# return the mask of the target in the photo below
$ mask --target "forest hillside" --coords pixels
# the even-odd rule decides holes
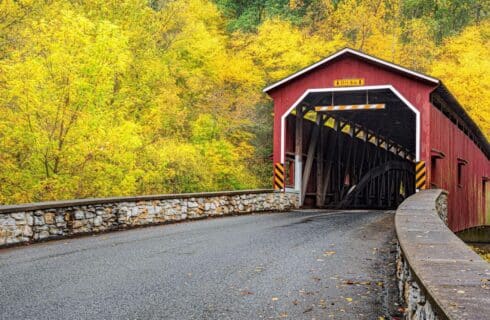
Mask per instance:
[[[0,203],[15,203],[57,199],[240,189],[270,187],[272,103],[262,92],[263,87],[343,47],[348,46],[442,79],[486,134],[490,136],[490,5],[489,0],[302,0],[119,0],[0,0]]]

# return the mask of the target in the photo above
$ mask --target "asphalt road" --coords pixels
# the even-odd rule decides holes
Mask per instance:
[[[386,305],[391,303],[387,288],[394,284],[393,276],[393,213],[378,211],[335,212],[331,211],[296,211],[296,212],[229,217],[138,229],[0,250],[0,319],[280,319],[377,319],[387,314]]]

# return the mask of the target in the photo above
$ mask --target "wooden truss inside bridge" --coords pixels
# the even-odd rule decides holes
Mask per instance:
[[[306,206],[344,208],[396,208],[401,201],[415,192],[413,162],[416,158],[416,114],[388,88],[368,90],[364,88],[338,92],[324,90],[308,93],[286,117],[285,150],[286,186],[300,191],[302,204]]]

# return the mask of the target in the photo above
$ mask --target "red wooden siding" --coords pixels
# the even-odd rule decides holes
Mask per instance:
[[[485,215],[483,201],[483,178],[490,176],[490,162],[477,146],[453,123],[437,108],[431,107],[431,113],[430,130],[431,134],[430,145],[432,149],[440,151],[445,154],[445,158],[435,160],[436,164],[436,170],[434,175],[434,181],[429,182],[439,187],[449,191],[449,214],[448,218],[450,227],[453,231],[459,231],[471,227],[481,225],[490,224],[490,221],[485,221]],[[458,185],[458,159],[468,161],[462,168],[461,185]],[[429,177],[433,175],[429,173]]]

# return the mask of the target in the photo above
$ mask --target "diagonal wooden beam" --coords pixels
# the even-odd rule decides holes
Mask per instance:
[[[312,127],[312,132],[310,137],[310,141],[303,173],[302,181],[301,202],[302,204],[304,201],[309,180],[313,163],[315,152],[317,146],[320,129],[324,124],[323,118],[321,114],[317,114],[316,125]]]
[[[327,146],[327,158],[325,162],[326,170],[324,168],[324,174],[322,186],[322,204],[325,204],[326,196],[330,183],[332,175],[333,167],[333,160],[337,146],[340,125],[340,121],[336,118],[335,121],[333,131],[330,132],[329,136],[329,140]]]

